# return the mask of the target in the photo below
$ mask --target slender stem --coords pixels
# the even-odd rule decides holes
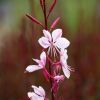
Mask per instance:
[[[45,0],[44,0],[43,4],[44,2],[43,6],[44,5],[43,13],[44,11],[44,17],[45,25],[45,29],[48,30],[48,21],[46,11],[46,6],[45,2],[46,4]],[[52,77],[53,72],[52,74],[52,67],[51,69],[52,65],[52,64],[49,60],[49,72]],[[55,100],[54,92],[53,89],[51,93],[52,99],[53,100]],[[50,79],[51,90],[53,86],[53,81],[51,77],[50,77],[49,81]]]
[[[48,26],[47,23],[47,19],[46,8],[45,0],[44,1],[44,14],[45,26],[46,31]]]
[[[49,71],[50,75],[52,75],[51,64],[49,60]],[[53,89],[51,93],[52,99],[53,100],[55,100]],[[50,78],[50,81],[51,89],[53,85],[52,78]]]

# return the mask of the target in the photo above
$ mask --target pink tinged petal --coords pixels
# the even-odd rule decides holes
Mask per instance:
[[[40,96],[38,96],[38,99],[36,99],[36,100],[44,100],[44,97],[40,97]],[[34,100],[35,100],[35,99]]]
[[[61,38],[62,34],[62,29],[57,29],[53,31],[52,34],[53,42],[54,42],[59,38]]]
[[[41,96],[41,94],[38,87],[37,87],[33,85],[32,84],[32,88],[33,88],[35,93]]]
[[[68,66],[62,66],[62,69],[64,74],[68,79],[70,76],[70,72],[67,67]]]
[[[67,54],[67,50],[63,48],[62,50],[61,48],[61,55],[63,55]]]
[[[65,38],[58,38],[55,44],[55,46],[56,46],[60,49],[64,49],[68,47],[70,44],[70,42]]]
[[[65,49],[61,49],[60,55],[62,59],[68,60],[66,59],[68,59],[67,50]]]
[[[35,93],[43,97],[45,96],[45,92],[43,88],[40,86],[39,87],[39,88],[33,85],[32,84],[32,88],[33,88]]]
[[[32,60],[39,64],[40,62],[40,60],[32,58]]]
[[[63,80],[64,80],[64,75],[58,75],[53,78],[58,81]]]
[[[43,68],[37,65],[29,65],[26,69],[27,72],[32,72],[36,71],[40,69],[41,69]]]
[[[43,51],[40,56],[41,61],[43,65],[41,66],[45,67],[46,61],[46,53]]]
[[[44,89],[40,86],[39,87],[40,92],[41,90],[42,96],[46,97],[45,96],[45,92]]]
[[[43,30],[43,33],[46,38],[48,38],[49,42],[50,41],[52,40],[50,32],[46,30]]]
[[[33,100],[38,100],[38,95],[37,95],[33,92],[28,92],[28,94],[27,94],[30,99]]]
[[[44,48],[48,48],[50,46],[50,42],[49,44],[48,38],[45,37],[41,37],[38,41],[40,45]]]
[[[35,94],[36,95],[32,97],[31,100],[44,100],[43,97],[41,97]]]
[[[33,92],[28,92],[27,94],[30,99],[34,94]]]

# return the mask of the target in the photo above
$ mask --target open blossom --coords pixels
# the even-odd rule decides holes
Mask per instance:
[[[35,92],[28,92],[28,96],[30,99],[31,100],[46,100],[45,97],[45,91],[44,90],[40,85],[39,88],[35,86],[32,85],[32,87],[34,91]]]
[[[48,32],[50,31],[44,30],[43,31],[44,36],[39,39],[38,41],[40,45],[44,48],[48,48],[49,46],[49,51],[50,49],[54,51],[55,50],[59,50],[56,48],[63,49],[64,49],[68,47],[70,43],[66,38],[60,36],[62,36],[62,29],[55,29],[52,33]]]
[[[61,49],[60,56],[60,60],[62,68],[63,71],[65,76],[68,78],[70,77],[70,73],[71,69],[70,66],[67,65],[67,58],[68,60],[67,50],[65,49]]]
[[[46,61],[46,53],[43,51],[40,55],[40,60],[36,59],[32,59],[39,65],[29,65],[26,69],[27,72],[33,72],[37,70],[42,69],[45,67]]]

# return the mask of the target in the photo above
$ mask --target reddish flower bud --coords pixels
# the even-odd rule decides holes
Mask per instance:
[[[50,29],[54,29],[55,27],[58,23],[60,19],[60,17],[56,18],[56,19],[52,24],[50,28]]]

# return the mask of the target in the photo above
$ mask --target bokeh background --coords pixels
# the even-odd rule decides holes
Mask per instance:
[[[33,84],[39,86],[37,85],[42,85],[45,89],[49,98],[50,94],[49,93],[50,91],[48,82],[46,82],[40,70],[31,74],[26,74],[24,73],[25,69],[28,65],[33,64],[32,58],[39,58],[39,56],[41,48],[39,45],[37,41],[42,34],[42,28],[39,26],[33,23],[27,18],[26,18],[25,14],[28,13],[40,20],[42,23],[43,21],[43,15],[39,4],[39,0],[0,0],[0,100],[28,100],[27,96],[27,92],[31,90],[31,85]],[[63,36],[64,36],[70,40],[71,44],[68,48],[68,56],[69,54],[68,64],[74,68],[76,72],[72,72],[70,79],[65,79],[64,83],[61,84],[61,87],[59,93],[59,98],[62,94],[63,100],[100,100],[100,0],[57,0],[57,3],[49,19],[49,26],[55,18],[59,16],[62,18],[56,28],[62,28],[63,30]],[[47,8],[49,8],[50,2],[53,0],[46,0],[47,2]]]

